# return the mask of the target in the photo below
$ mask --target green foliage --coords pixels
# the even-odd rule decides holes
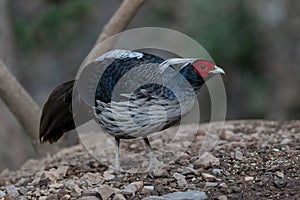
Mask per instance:
[[[88,0],[72,0],[63,5],[53,5],[49,6],[44,10],[36,17],[32,19],[26,19],[19,17],[14,22],[14,32],[17,40],[21,48],[25,52],[30,52],[46,46],[49,48],[59,49],[66,46],[76,40],[82,31],[89,13],[92,3],[92,1]]]
[[[230,64],[231,63],[238,64],[245,67],[253,66],[254,57],[255,51],[257,47],[252,25],[252,19],[247,15],[244,0],[221,1],[217,0],[192,0],[190,4],[189,13],[189,18],[188,25],[189,31],[193,37],[205,47],[215,60],[222,60],[222,62]]]

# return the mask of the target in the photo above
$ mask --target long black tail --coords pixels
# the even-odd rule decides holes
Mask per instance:
[[[74,80],[71,80],[60,85],[53,90],[43,108],[40,123],[40,127],[39,134],[40,142],[48,142],[52,143],[57,141],[66,132],[71,130],[75,128],[75,125],[72,112],[72,97],[74,82]]]

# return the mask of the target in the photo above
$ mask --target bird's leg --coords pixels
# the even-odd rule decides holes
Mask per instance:
[[[118,171],[120,171],[120,167],[119,156],[119,152],[120,138],[115,137],[115,148],[116,146],[115,151],[115,155],[114,164],[114,168]]]
[[[164,164],[157,159],[152,149],[148,138],[146,137],[144,138],[143,138],[147,148],[147,152],[149,157],[149,164],[148,169],[151,171],[164,165]]]

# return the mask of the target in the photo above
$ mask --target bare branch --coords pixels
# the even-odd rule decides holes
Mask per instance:
[[[124,0],[122,4],[121,4],[119,8],[104,27],[96,42],[96,44],[98,44],[103,41],[109,37],[114,35],[124,30],[130,22],[137,12],[141,6],[143,4],[144,0]]]
[[[41,110],[38,105],[26,91],[17,80],[9,71],[5,64],[0,60],[0,97],[6,104],[16,117],[23,126],[31,138],[35,141],[38,137],[38,131],[39,121]],[[109,37],[114,35],[124,30],[137,12],[144,0],[124,0],[116,12],[109,21],[104,27],[102,32],[99,36],[96,43],[97,44],[101,42]],[[108,50],[112,49],[113,41],[110,45],[106,45],[107,48],[103,49],[103,53]]]
[[[9,71],[5,64],[0,60],[0,97],[6,104],[16,117],[23,126],[33,140],[37,140],[37,136],[40,113],[40,109],[38,105],[26,91],[16,79]]]

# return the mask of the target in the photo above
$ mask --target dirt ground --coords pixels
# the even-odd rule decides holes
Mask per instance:
[[[206,193],[208,199],[300,199],[300,121],[278,122],[255,120],[253,121],[238,121],[226,122],[223,127],[221,123],[201,125],[197,130],[197,125],[187,125],[182,129],[172,128],[150,138],[152,145],[159,160],[166,163],[153,171],[146,172],[148,160],[143,160],[146,156],[145,147],[141,139],[121,141],[121,166],[125,171],[119,174],[107,166],[112,162],[114,154],[114,147],[109,137],[97,136],[97,139],[87,136],[82,137],[82,142],[85,146],[79,145],[69,148],[63,149],[56,154],[39,160],[28,160],[19,171],[12,172],[5,169],[0,176],[0,199],[98,199],[142,199],[148,196],[159,196],[177,191],[198,190]]]

